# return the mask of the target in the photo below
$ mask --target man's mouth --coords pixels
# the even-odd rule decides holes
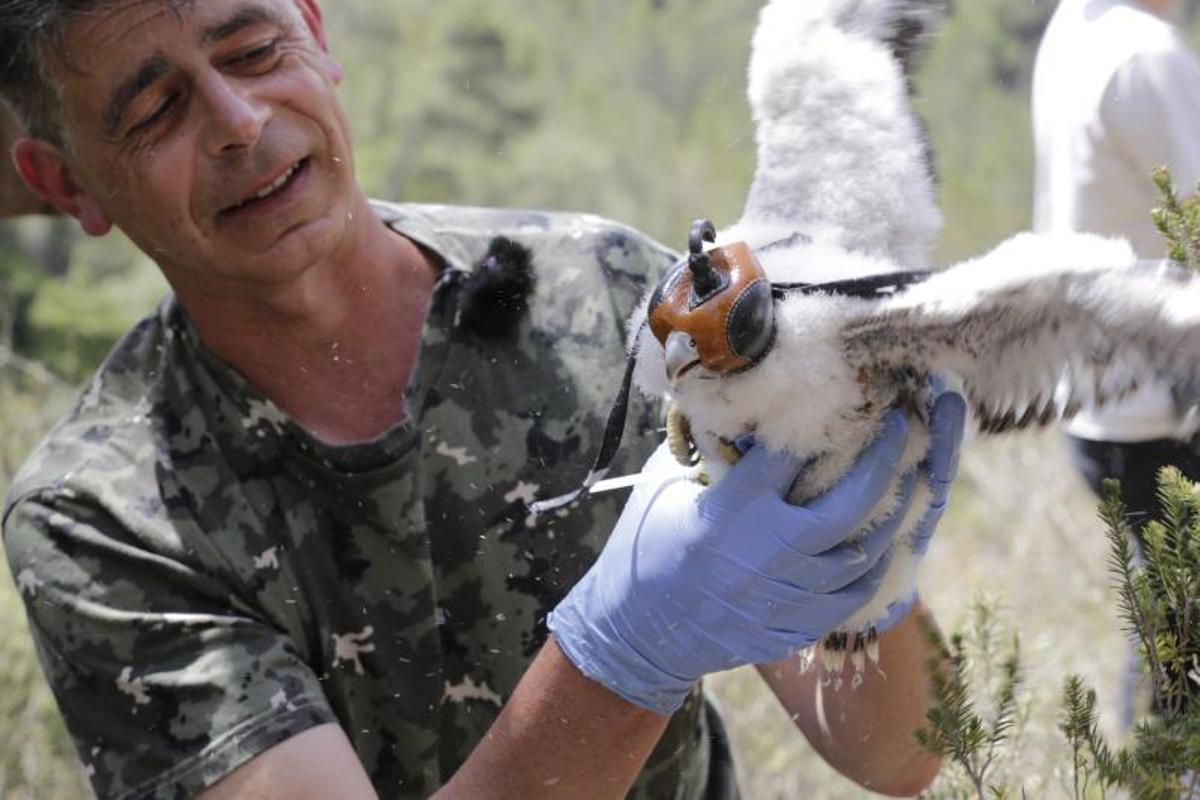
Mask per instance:
[[[265,210],[277,200],[283,198],[291,187],[295,185],[306,172],[311,160],[308,156],[293,164],[268,183],[247,195],[241,200],[219,212],[222,217],[261,209]]]

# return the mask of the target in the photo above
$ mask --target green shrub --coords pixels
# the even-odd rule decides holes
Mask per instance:
[[[1153,714],[1137,724],[1126,747],[1115,748],[1099,733],[1096,694],[1076,675],[1065,678],[1058,727],[1068,746],[1063,773],[1070,777],[1068,790],[1075,799],[1115,796],[1119,792],[1136,800],[1195,800],[1200,797],[1200,783],[1194,780],[1200,756],[1200,486],[1168,467],[1159,475],[1160,515],[1144,527],[1144,563],[1134,560],[1133,534],[1115,481],[1107,481],[1101,512],[1110,543],[1110,572],[1117,587],[1119,618],[1136,643],[1153,694]],[[1019,648],[1016,639],[1007,651],[998,650],[994,607],[980,602],[973,610],[969,631],[952,634],[948,645],[935,628],[927,632],[941,656],[930,664],[935,703],[928,713],[928,724],[916,733],[918,743],[947,760],[947,767],[926,796],[932,798],[1004,798],[1024,795],[1021,777],[1002,768],[1021,718]]]

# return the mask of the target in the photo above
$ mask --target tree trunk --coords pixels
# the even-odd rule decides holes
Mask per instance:
[[[0,217],[8,217],[22,214],[41,213],[53,213],[53,209],[29,192],[13,167],[10,153],[12,144],[20,134],[20,127],[4,106],[0,102]]]

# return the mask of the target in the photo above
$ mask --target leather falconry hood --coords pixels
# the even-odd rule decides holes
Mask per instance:
[[[712,372],[727,373],[750,368],[766,354],[774,339],[774,302],[771,285],[761,265],[748,245],[740,242],[705,250],[704,245],[715,241],[715,229],[712,222],[703,219],[694,221],[689,239],[689,255],[675,265],[654,291],[648,306],[648,320],[651,331],[665,348],[670,335],[677,331],[689,336],[703,366]]]

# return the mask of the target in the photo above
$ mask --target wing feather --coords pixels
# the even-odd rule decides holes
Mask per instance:
[[[851,364],[876,376],[948,371],[958,375],[981,432],[994,433],[1048,423],[1079,411],[1119,400],[1145,383],[1157,381],[1169,386],[1181,411],[1200,403],[1200,275],[1165,261],[1138,261],[1126,242],[1085,235],[1022,235],[980,258],[953,268],[881,303],[869,315],[846,327],[845,340]]]

